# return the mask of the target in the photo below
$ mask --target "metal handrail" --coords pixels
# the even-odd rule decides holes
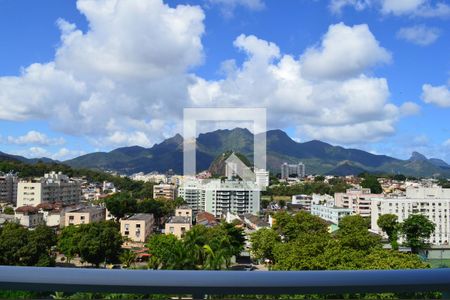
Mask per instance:
[[[72,268],[15,267],[7,266],[0,266],[0,289],[38,291],[85,292],[135,293],[150,294],[186,294],[201,295],[210,294],[214,295],[249,294],[326,294],[392,292],[400,293],[405,292],[423,292],[438,291],[446,293],[450,290],[450,269],[394,270],[322,271],[272,271],[268,272],[260,271],[249,272],[237,271],[189,271],[143,270],[120,270]]]

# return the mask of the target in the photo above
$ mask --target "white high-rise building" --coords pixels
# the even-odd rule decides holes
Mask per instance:
[[[301,162],[297,164],[289,164],[285,162],[281,166],[281,179],[287,179],[293,177],[301,178],[305,177],[306,173],[305,169],[305,165]]]
[[[421,187],[417,188],[413,187],[409,187],[406,191],[406,196],[402,196],[386,198],[380,197],[371,198],[371,230],[380,234],[384,234],[377,224],[378,218],[384,214],[394,214],[398,216],[398,221],[402,222],[412,214],[420,214],[424,215],[435,224],[435,232],[431,237],[429,242],[433,244],[448,244],[450,240],[450,189],[444,189],[440,187],[425,188]],[[404,240],[400,239],[400,243]]]
[[[178,190],[179,197],[180,195],[192,209],[194,213],[201,211],[205,211],[210,213],[217,217],[228,211],[234,214],[243,214],[247,213],[254,214],[258,214],[260,210],[260,188],[255,184],[242,181],[200,180],[193,180],[182,183]]]
[[[256,179],[255,181],[256,185],[262,189],[263,188],[265,188],[269,186],[269,171],[267,171],[263,169],[255,169],[254,171]]]
[[[17,200],[17,207],[26,206],[36,206],[39,204],[46,202],[50,202],[77,203],[81,201],[82,194],[80,182],[71,179],[67,176],[61,173],[51,172],[43,177],[27,181],[21,181],[18,183]]]

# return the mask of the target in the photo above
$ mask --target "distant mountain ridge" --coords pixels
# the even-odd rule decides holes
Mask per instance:
[[[22,156],[9,154],[5,153],[0,151],[0,160],[13,160],[31,164],[33,164],[41,161],[46,163],[59,162],[57,161],[46,157],[36,158],[26,158]]]
[[[316,140],[300,143],[293,140],[283,130],[271,130],[266,133],[267,147],[267,167],[273,174],[280,173],[280,167],[283,162],[294,163],[305,162],[307,174],[327,174],[344,176],[364,172],[402,174],[410,176],[441,176],[450,177],[450,165],[441,159],[433,158],[429,159],[417,152],[413,153],[410,159],[403,160],[384,155],[378,155],[356,149],[349,149]],[[139,172],[147,173],[152,171],[165,172],[171,169],[177,173],[181,174],[183,170],[183,137],[178,134],[149,148],[135,146],[118,148],[109,152],[97,152],[84,155],[62,162],[72,167],[116,171],[123,174],[131,174]],[[219,155],[231,151],[241,154],[253,162],[253,147],[254,135],[246,129],[236,128],[231,130],[221,130],[200,134],[197,139],[197,148],[196,155],[197,171],[207,170],[211,164]],[[45,162],[57,162],[47,158],[31,159],[0,152],[0,159],[13,159],[28,163],[35,163],[41,160]]]
[[[450,176],[450,167],[445,161],[435,158],[429,159],[417,152],[413,153],[410,159],[403,160],[384,155],[378,155],[357,149],[349,149],[316,140],[300,143],[293,140],[283,130],[269,130],[267,134],[267,168],[274,173],[280,173],[280,165],[284,162],[295,163],[302,161],[306,166],[307,174],[320,174],[343,175],[357,174],[363,172],[386,173],[399,173],[411,176]],[[178,134],[150,148],[136,146],[119,148],[109,152],[98,152],[85,155],[63,162],[73,167],[91,168],[105,170],[113,170],[121,173],[130,174],[138,172],[149,172],[153,171],[164,172],[171,169],[178,173],[182,173],[183,163],[183,137]],[[197,171],[206,170],[219,155],[228,151],[233,151],[246,156],[249,160],[253,162],[253,135],[248,129],[236,128],[231,130],[226,129],[200,134],[197,139],[197,150],[196,154],[197,166]]]

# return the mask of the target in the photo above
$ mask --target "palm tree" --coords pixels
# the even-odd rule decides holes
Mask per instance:
[[[131,265],[133,265],[136,259],[137,255],[133,251],[127,250],[120,255],[120,260],[126,269],[127,268],[131,267]]]
[[[204,245],[203,248],[206,254],[206,258],[203,268],[209,270],[218,270],[222,269],[222,267],[226,262],[226,260],[224,256],[225,252],[220,250],[214,252],[210,246],[208,245]]]

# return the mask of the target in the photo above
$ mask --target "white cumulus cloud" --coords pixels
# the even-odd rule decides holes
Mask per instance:
[[[189,94],[192,102],[198,106],[231,106],[267,107],[269,115],[269,127],[296,126],[301,139],[314,138],[343,143],[352,143],[364,141],[374,141],[391,134],[395,133],[395,124],[401,116],[417,113],[418,108],[413,103],[406,103],[401,108],[389,102],[390,94],[387,79],[367,76],[366,71],[375,64],[389,61],[390,57],[387,51],[381,47],[370,32],[366,25],[349,27],[343,24],[338,24],[330,27],[318,49],[310,47],[298,60],[291,55],[283,54],[276,44],[252,36],[240,35],[233,44],[248,56],[239,67],[234,61],[226,61],[226,75],[224,79],[210,81],[197,77],[196,82],[189,87]],[[349,62],[349,66],[339,66],[338,63],[320,64],[318,56],[332,62],[331,56],[338,62]],[[311,60],[316,60],[319,70],[313,70]],[[341,45],[348,43],[355,46]]]
[[[200,7],[184,5],[170,7],[161,0],[112,0],[108,1],[92,0],[77,0],[77,8],[86,17],[90,28],[84,33],[74,25],[62,20],[57,21],[61,32],[61,42],[56,52],[54,61],[44,64],[36,63],[24,68],[20,76],[0,77],[0,119],[20,121],[31,119],[47,120],[53,129],[70,134],[92,136],[99,140],[99,143],[117,140],[118,134],[146,135],[138,141],[157,140],[163,136],[162,132],[152,131],[154,123],[166,123],[169,118],[176,119],[181,113],[173,108],[185,106],[187,96],[187,86],[190,80],[189,70],[203,61],[203,48],[201,40],[204,30],[204,13]]]
[[[46,134],[33,130],[30,131],[24,135],[16,137],[10,136],[8,136],[7,141],[8,143],[22,145],[29,145],[27,144],[34,145],[48,146],[51,145],[61,145],[65,143],[65,140],[62,138],[49,138]]]
[[[446,86],[433,86],[429,84],[424,84],[422,87],[422,98],[425,103],[434,104],[441,107],[450,107],[450,91],[448,87]]]
[[[172,7],[159,0],[77,0],[77,7],[87,20],[89,29],[85,32],[64,20],[57,21],[61,32],[61,42],[56,51],[54,60],[45,64],[36,63],[24,68],[19,76],[0,77],[0,119],[19,121],[34,119],[47,121],[53,130],[87,138],[93,145],[100,148],[138,144],[148,147],[175,132],[179,132],[182,109],[186,107],[267,107],[269,116],[269,128],[296,126],[303,140],[309,137],[321,138],[342,143],[366,142],[380,139],[395,132],[395,123],[403,116],[412,114],[418,109],[411,104],[397,106],[392,104],[387,80],[372,75],[371,68],[391,61],[391,55],[379,43],[366,25],[347,26],[341,23],[330,26],[319,43],[294,56],[285,54],[276,44],[251,35],[239,35],[233,45],[247,56],[241,65],[229,59],[222,64],[223,79],[211,80],[195,75],[194,68],[205,60],[201,38],[204,32],[204,13],[199,6],[180,5]],[[71,156],[67,149],[58,154],[46,153],[35,147],[32,152],[57,157]]]
[[[440,34],[440,30],[436,28],[423,25],[416,25],[414,26],[401,28],[397,33],[397,37],[412,43],[422,46],[426,46],[431,44],[435,42],[439,38]]]
[[[330,26],[328,31],[324,36],[319,46],[308,49],[301,59],[303,67],[303,71],[306,76],[314,78],[332,78],[349,77],[354,76],[363,72],[369,68],[377,64],[390,62],[391,56],[387,50],[380,46],[366,24],[353,26],[351,27],[341,23]]]
[[[405,15],[408,16],[428,18],[437,17],[445,18],[450,16],[450,5],[446,1],[440,0],[435,1],[433,0],[330,0],[329,7],[332,12],[339,15],[346,6],[353,7],[355,10],[360,11],[369,8],[377,8],[382,14],[387,15],[401,16]]]

